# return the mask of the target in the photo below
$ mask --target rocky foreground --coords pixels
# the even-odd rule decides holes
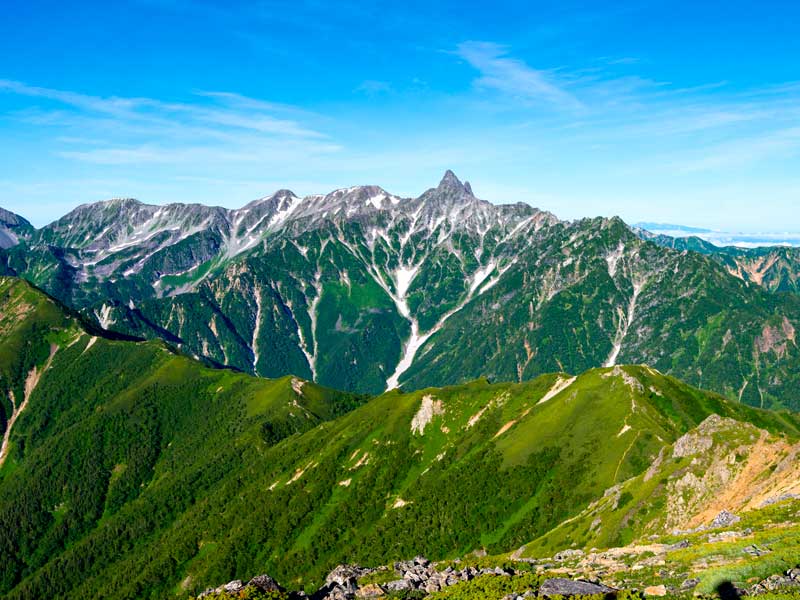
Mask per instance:
[[[433,562],[421,557],[375,568],[341,564],[328,574],[322,586],[315,591],[289,591],[265,574],[246,582],[236,580],[198,595],[207,600],[228,600],[233,598],[281,600],[354,600],[372,598],[451,600],[515,600],[525,598],[619,599],[646,598],[727,598],[756,597],[760,600],[800,599],[800,499],[791,496],[779,499],[758,510],[737,514],[724,509],[705,525],[649,538],[628,545],[600,550],[565,549],[550,556],[529,557],[525,546],[504,556],[486,556],[479,552],[463,559]]]
[[[230,598],[275,598],[325,600],[349,600],[365,598],[441,598],[460,597],[451,593],[461,588],[471,597],[490,590],[518,589],[502,596],[507,600],[532,597],[554,598],[599,595],[603,597],[640,597],[639,593],[624,592],[595,582],[554,577],[546,578],[534,574],[530,568],[517,569],[509,566],[484,567],[470,566],[459,568],[458,562],[452,564],[434,563],[423,557],[417,557],[412,560],[395,563],[393,569],[386,567],[369,569],[354,565],[340,565],[331,572],[320,589],[309,595],[304,592],[288,592],[267,575],[258,576],[246,583],[240,580],[235,580],[217,588],[207,590],[196,598],[210,600],[220,600]]]
[[[393,568],[385,567],[370,569],[354,565],[339,565],[328,575],[323,586],[310,595],[302,591],[288,592],[268,575],[260,575],[247,582],[235,580],[219,587],[206,590],[196,598],[208,600],[226,600],[234,598],[284,600],[352,600],[372,598],[393,598],[441,600],[467,598],[509,600],[520,600],[524,598],[625,599],[657,597],[705,596],[693,593],[700,579],[686,579],[679,589],[671,589],[662,584],[648,586],[643,589],[618,589],[595,580],[575,579],[554,576],[529,563],[522,563],[519,569],[508,565],[489,567],[468,566],[460,567],[460,560],[453,563],[433,563],[422,556],[409,561],[397,562]],[[760,596],[771,599],[800,598],[800,565],[781,574],[772,575],[747,589],[738,588],[732,584],[724,584],[718,593],[720,597]],[[633,571],[642,568],[641,564],[632,566]]]

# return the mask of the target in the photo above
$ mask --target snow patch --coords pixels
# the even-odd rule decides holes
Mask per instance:
[[[486,266],[479,269],[475,272],[472,278],[468,293],[471,297],[474,293],[496,268],[496,264],[493,262],[489,262]]]
[[[114,306],[103,304],[101,308],[99,313],[95,311],[95,315],[97,318],[100,325],[103,329],[107,329],[115,322],[111,315],[112,315],[113,307]]]
[[[96,342],[98,338],[96,336],[92,336],[89,341],[87,345],[84,349],[82,353],[83,354],[89,350]]]
[[[617,330],[610,354],[604,363],[602,367],[614,367],[621,350],[623,342],[628,333],[630,326],[634,319],[637,306],[637,301],[641,291],[644,286],[644,281],[633,281],[633,291],[627,308],[627,312],[623,312],[622,308],[618,307],[618,326]]]
[[[268,229],[274,229],[283,224],[300,205],[303,201],[301,198],[292,196],[289,202],[284,205],[281,209],[275,212],[268,222]]]
[[[372,205],[376,209],[380,209],[382,205],[382,201],[387,197],[386,194],[381,192],[367,199],[365,206]]]

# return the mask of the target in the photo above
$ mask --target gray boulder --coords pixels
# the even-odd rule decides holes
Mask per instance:
[[[742,519],[733,513],[727,510],[723,510],[715,517],[711,524],[711,528],[723,527],[727,527],[736,523]]]
[[[395,592],[411,590],[412,586],[408,580],[404,579],[393,581],[386,583],[384,587],[389,591]]]
[[[603,585],[581,580],[573,580],[560,578],[546,579],[542,584],[539,590],[539,595],[544,597],[561,596],[590,595],[596,594],[615,595],[617,590]]]
[[[280,592],[285,591],[277,582],[268,575],[263,574],[254,577],[249,581],[247,585],[253,587],[258,590],[263,592],[276,591]]]
[[[371,569],[364,568],[357,565],[340,565],[328,574],[325,580],[326,586],[335,583],[340,585],[344,585],[349,580],[361,577],[370,573]]]

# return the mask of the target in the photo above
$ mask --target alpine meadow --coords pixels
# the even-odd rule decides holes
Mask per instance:
[[[415,600],[800,599],[800,223],[797,211],[800,165],[797,6],[783,2],[500,2],[490,7],[461,3],[144,1],[56,3],[11,1],[0,24],[0,555],[0,598],[13,600]]]

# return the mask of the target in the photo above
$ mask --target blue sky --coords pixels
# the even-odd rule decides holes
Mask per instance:
[[[5,4],[0,26],[0,205],[43,225],[81,203],[128,195],[149,203],[198,202],[235,207],[285,186],[302,195],[357,184],[378,184],[400,195],[416,195],[436,184],[447,167],[471,182],[477,196],[496,202],[525,201],[567,218],[618,214],[630,222],[645,220],[749,231],[800,230],[800,156],[800,6],[795,2],[666,2],[404,2],[216,2],[165,0],[66,3],[13,0]]]

